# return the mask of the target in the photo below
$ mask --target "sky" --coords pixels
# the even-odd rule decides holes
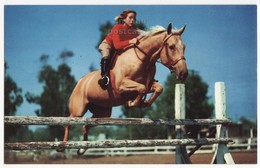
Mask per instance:
[[[9,68],[7,72],[22,89],[24,94],[30,92],[39,95],[42,91],[42,85],[38,83],[37,77],[42,65],[39,59],[41,55],[45,54],[50,56],[49,63],[55,67],[61,63],[61,60],[57,59],[60,53],[65,50],[72,50],[75,56],[67,60],[67,64],[71,67],[72,73],[78,81],[84,75],[89,72],[90,64],[98,68],[101,56],[95,47],[100,37],[99,26],[109,21],[114,23],[114,18],[126,9],[134,9],[137,13],[137,20],[141,21],[148,27],[159,25],[166,27],[171,22],[175,28],[179,28],[186,24],[186,29],[182,36],[183,41],[186,45],[185,55],[188,68],[196,71],[209,86],[208,95],[214,99],[214,83],[220,81],[225,82],[227,95],[227,109],[228,117],[237,120],[242,116],[252,119],[256,122],[257,114],[257,7],[254,5],[126,5],[25,5],[4,5],[4,61],[8,63]],[[35,116],[34,111],[40,107],[33,104],[29,104],[24,97],[24,102],[18,109],[16,115],[29,116]],[[167,68],[157,63],[157,72],[156,77],[162,85],[170,73]],[[120,106],[113,109],[112,117],[118,117],[121,113]]]

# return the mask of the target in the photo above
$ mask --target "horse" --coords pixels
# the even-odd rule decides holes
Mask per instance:
[[[92,118],[102,118],[111,117],[112,107],[121,105],[125,105],[129,107],[144,107],[151,106],[158,96],[162,93],[163,89],[162,85],[155,80],[154,79],[156,71],[156,63],[159,58],[161,63],[168,68],[171,72],[175,74],[177,80],[182,82],[186,79],[188,72],[185,57],[184,58],[185,45],[180,37],[184,31],[186,26],[179,29],[172,30],[172,24],[170,23],[167,28],[167,30],[161,26],[156,26],[148,32],[143,32],[137,37],[139,43],[130,47],[117,55],[117,59],[110,71],[110,84],[105,91],[98,85],[98,81],[100,78],[100,70],[94,71],[89,73],[80,79],[74,89],[69,99],[68,107],[70,113],[70,117],[83,117],[88,110],[93,114]],[[87,134],[91,126],[85,125],[83,128],[83,140],[86,141],[88,140]],[[63,143],[68,142],[69,132],[69,127],[71,126],[66,125],[64,134]],[[77,153],[81,156],[87,150],[85,149],[79,149]],[[65,150],[65,147],[61,147],[56,151],[61,152]],[[149,99],[144,98],[148,93],[152,93]]]

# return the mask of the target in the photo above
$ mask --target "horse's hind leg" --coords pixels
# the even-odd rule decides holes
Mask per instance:
[[[55,150],[58,152],[63,152],[66,148],[62,145],[64,144],[68,141],[69,135],[69,131],[70,125],[64,125],[64,133],[63,144],[60,146],[58,146],[60,147]]]
[[[111,117],[112,107],[104,107],[93,105],[91,105],[89,109],[93,114],[94,115],[90,118],[101,118],[110,117],[110,115]],[[88,141],[88,133],[90,129],[91,128],[95,126],[85,125],[83,128],[83,141]],[[77,153],[79,155],[83,155],[87,149],[79,149]]]
[[[83,141],[88,141],[88,132],[91,127],[94,127],[89,125],[84,125],[83,128]],[[79,155],[83,155],[87,149],[83,148],[85,149],[81,148],[83,149],[78,149],[77,154]]]
[[[70,96],[72,97],[70,98],[68,107],[69,107],[70,116],[68,117],[82,117],[84,115],[87,110],[87,104],[83,103],[79,103],[79,102],[83,102],[81,97],[78,95],[77,96],[73,95],[74,96]],[[69,137],[69,131],[70,125],[65,125],[64,128],[64,135],[63,142],[64,144],[68,141]],[[63,152],[65,149],[65,147],[61,145],[57,150],[57,152]]]

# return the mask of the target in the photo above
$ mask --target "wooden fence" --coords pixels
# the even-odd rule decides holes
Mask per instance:
[[[202,145],[218,144],[217,145],[215,153],[211,163],[234,163],[233,159],[228,149],[227,144],[232,142],[232,140],[226,137],[226,125],[231,124],[230,120],[226,119],[226,99],[225,86],[223,82],[217,82],[215,85],[215,107],[216,119],[185,119],[185,86],[182,84],[177,84],[175,90],[175,119],[159,119],[137,118],[128,118],[124,119],[114,118],[88,118],[90,119],[82,118],[56,117],[33,117],[11,116],[5,116],[4,119],[5,124],[16,125],[89,125],[95,126],[100,125],[149,125],[175,125],[176,129],[176,139],[168,140],[124,140],[102,141],[69,141],[65,143],[63,142],[27,142],[5,143],[4,150],[24,150],[47,149],[56,149],[60,147],[64,147],[68,149],[83,148],[83,149],[92,148],[102,148],[125,147],[148,146],[176,146],[176,163],[180,164],[185,163],[192,163],[186,149],[186,145],[197,145],[197,149]],[[186,139],[184,125],[216,125],[216,138]]]

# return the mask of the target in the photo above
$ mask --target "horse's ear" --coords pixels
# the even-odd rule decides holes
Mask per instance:
[[[181,36],[184,31],[186,27],[186,25],[183,26],[183,27],[179,29],[178,33],[179,33]]]
[[[172,23],[169,23],[168,27],[167,28],[167,33],[168,35],[172,33]]]

